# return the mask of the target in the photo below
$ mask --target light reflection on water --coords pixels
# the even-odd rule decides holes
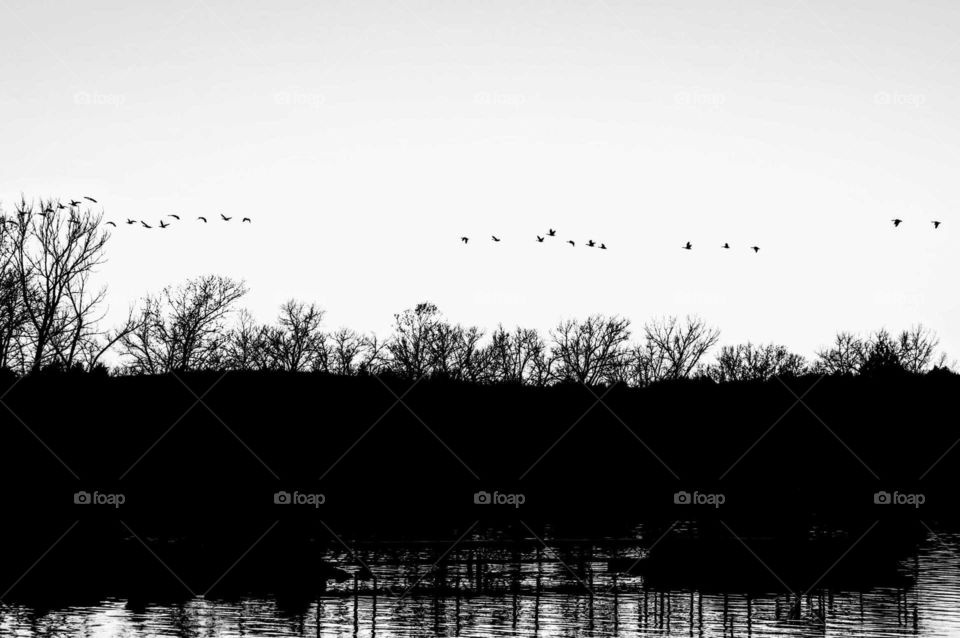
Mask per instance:
[[[658,591],[644,588],[642,576],[611,576],[605,557],[581,551],[582,560],[570,560],[570,550],[549,548],[535,552],[508,551],[504,559],[485,566],[480,591],[476,592],[478,569],[466,560],[453,561],[443,570],[431,569],[434,557],[422,549],[392,547],[381,554],[392,558],[371,565],[378,580],[377,590],[351,580],[334,585],[320,598],[255,597],[227,600],[196,598],[181,603],[140,606],[115,598],[94,606],[42,609],[22,604],[0,605],[0,635],[23,636],[302,636],[612,636],[616,635],[699,636],[960,636],[960,533],[932,532],[900,566],[910,585],[873,587],[863,591],[821,590],[797,597],[784,593],[705,592],[688,590]],[[410,583],[419,583],[420,588],[403,596]]]

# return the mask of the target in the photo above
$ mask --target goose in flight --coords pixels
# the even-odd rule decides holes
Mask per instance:
[[[168,227],[171,224],[166,223],[162,220],[160,220],[159,224],[160,228],[164,229]]]
[[[722,247],[724,249],[728,249],[730,248],[729,243],[725,243]]]
[[[538,242],[541,243],[543,243],[545,239],[544,237],[537,235],[536,237]]]
[[[242,219],[242,223],[252,223],[251,218],[247,217],[243,217]]]
[[[223,220],[225,221],[229,221],[233,218],[232,217],[228,217],[221,213],[220,215]]]
[[[492,240],[495,242],[499,242],[502,240],[497,237],[493,235],[491,235]]]
[[[459,239],[465,244],[467,244],[469,240],[469,237],[464,236]]]
[[[175,214],[169,214],[168,217],[172,217],[179,221],[181,219],[179,215]]]
[[[62,203],[58,202],[57,206],[57,210],[63,210],[66,208]]]
[[[93,198],[88,196],[84,196],[84,199],[94,203],[98,203],[96,199]]]
[[[604,243],[601,243],[599,247],[603,250],[606,250],[607,248]]]
[[[932,221],[931,223],[933,224],[935,229],[939,228],[939,227],[941,223],[940,221]]]
[[[898,219],[900,218],[896,218],[891,220],[893,222],[894,226],[894,227],[898,227],[902,222],[904,220]]]
[[[552,237],[556,236],[556,230],[551,228],[548,231],[548,236]]]
[[[108,225],[116,227],[117,226],[115,222],[111,221],[107,221],[105,225]]]
[[[756,253],[758,253],[760,249],[758,246],[751,246],[751,249]]]
[[[145,222],[141,220],[140,222],[143,227],[149,229],[153,228]]]
[[[684,249],[690,250],[692,249],[692,245],[691,242],[688,241],[684,246],[681,247]]]
[[[595,247],[595,243],[592,239],[588,241],[586,245],[589,247]]]
[[[575,242],[572,240],[568,240],[567,243],[568,243],[573,247],[575,247]]]
[[[126,222],[128,225],[135,224],[137,220],[129,219],[129,217],[126,221]]]
[[[82,204],[81,203],[80,201],[72,200],[68,204],[72,207],[76,207]]]
[[[207,223],[207,218],[206,218],[202,216],[198,216],[197,218],[198,220],[202,220],[205,223]]]

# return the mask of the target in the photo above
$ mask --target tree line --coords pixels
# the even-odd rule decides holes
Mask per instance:
[[[106,371],[105,356],[112,352],[110,372],[121,374],[160,374],[173,371],[232,370],[310,371],[341,375],[390,374],[410,378],[432,377],[479,383],[503,383],[543,386],[570,381],[598,385],[620,383],[640,387],[663,381],[698,378],[721,382],[766,380],[778,375],[833,374],[924,373],[947,365],[935,332],[919,324],[894,335],[881,329],[865,337],[842,331],[810,360],[780,344],[740,344],[719,346],[720,332],[696,316],[657,318],[635,329],[627,317],[597,315],[562,321],[546,334],[532,328],[499,326],[490,332],[448,321],[434,304],[424,302],[395,315],[391,334],[383,339],[347,328],[328,330],[324,324],[324,310],[316,304],[291,299],[281,305],[275,321],[262,323],[240,305],[248,290],[244,282],[217,275],[200,276],[144,297],[118,326],[103,329],[107,288],[93,286],[92,276],[105,259],[105,248],[110,236],[99,214],[71,209],[69,214],[55,214],[58,201],[20,202],[0,226],[0,367],[22,375],[44,369]]]

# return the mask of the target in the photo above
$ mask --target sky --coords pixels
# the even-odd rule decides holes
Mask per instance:
[[[117,227],[97,278],[109,287],[110,316],[117,319],[142,295],[208,272],[246,280],[251,290],[244,305],[265,322],[288,297],[316,302],[327,310],[326,325],[387,334],[394,313],[429,299],[453,321],[484,327],[523,325],[547,330],[563,319],[601,313],[628,316],[636,328],[655,316],[697,314],[721,330],[723,343],[777,341],[809,356],[840,330],[901,329],[919,321],[938,331],[947,352],[960,359],[960,314],[954,276],[960,264],[960,131],[960,4],[950,2],[782,0],[688,1],[561,0],[278,2],[188,0],[157,3],[0,0],[0,203],[8,214],[18,198],[93,196]],[[127,217],[155,222],[171,212],[184,218],[162,232],[121,224]],[[583,246],[588,239],[606,243],[606,252]],[[535,242],[550,227],[558,237]]]

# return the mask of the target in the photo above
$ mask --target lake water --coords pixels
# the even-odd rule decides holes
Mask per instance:
[[[457,543],[370,543],[352,547],[377,579],[331,581],[322,595],[299,595],[295,592],[233,596],[229,599],[196,596],[158,602],[109,598],[92,605],[72,605],[68,602],[18,601],[13,596],[0,605],[0,635],[5,636],[273,636],[714,636],[960,636],[960,534],[933,526],[905,555],[896,557],[896,581],[852,587],[825,584],[805,593],[775,587],[747,592],[737,587],[658,587],[626,569],[614,569],[644,555],[655,540],[639,528],[636,538],[597,542],[580,539],[550,539],[517,545],[475,537]],[[353,574],[358,572],[347,551],[331,551],[328,559]]]

